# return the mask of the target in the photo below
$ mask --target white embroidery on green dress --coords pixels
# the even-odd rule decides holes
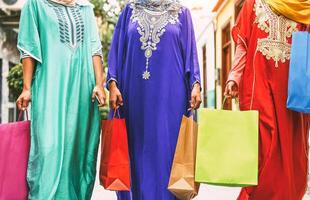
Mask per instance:
[[[286,61],[290,59],[291,48],[291,44],[288,43],[288,38],[292,37],[293,32],[297,31],[297,23],[284,17],[285,16],[279,16],[273,12],[269,6],[262,0],[256,0],[255,4],[254,9],[256,16],[255,22],[259,28],[270,35],[266,38],[258,39],[257,46],[257,51],[261,52],[268,60],[273,59],[275,62],[275,66],[278,67],[279,62],[285,63]]]
[[[163,11],[152,11],[145,8],[136,6],[135,3],[131,3],[130,6],[132,9],[132,14],[131,19],[132,23],[137,22],[137,29],[140,35],[141,35],[140,40],[142,44],[141,48],[144,52],[146,60],[146,66],[145,70],[142,75],[143,80],[148,80],[151,76],[149,69],[150,58],[152,57],[153,51],[157,51],[157,44],[161,41],[160,37],[163,35],[166,30],[165,27],[169,24],[175,24],[179,21],[178,18],[181,11],[181,5],[178,3],[174,3],[176,4],[172,6],[178,6],[178,9],[174,9]]]

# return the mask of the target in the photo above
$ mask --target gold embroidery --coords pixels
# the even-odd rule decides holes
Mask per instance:
[[[297,31],[297,23],[284,17],[285,16],[280,16],[276,15],[266,3],[261,0],[256,0],[255,4],[254,9],[256,15],[255,24],[256,22],[259,28],[270,35],[266,38],[258,39],[257,47],[257,51],[261,52],[268,60],[273,59],[277,68],[279,62],[285,63],[286,61],[290,59],[291,48],[291,44],[288,43],[288,38],[292,37],[293,32]]]

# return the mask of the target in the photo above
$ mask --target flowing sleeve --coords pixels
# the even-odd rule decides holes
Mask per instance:
[[[108,64],[107,83],[107,87],[109,87],[109,82],[113,80],[117,83],[119,83],[121,79],[121,71],[123,63],[125,56],[126,43],[126,39],[128,20],[129,10],[131,9],[129,5],[127,5],[122,12],[119,18],[115,28],[113,36],[109,54],[108,57]]]
[[[196,43],[194,29],[190,12],[188,9],[184,8],[183,12],[182,12],[180,20],[181,26],[181,43],[183,55],[183,59],[185,64],[185,70],[188,76],[190,86],[192,86],[196,83],[200,83],[200,71],[198,59]]]
[[[241,41],[247,49],[248,47],[248,46],[252,30],[252,28],[254,21],[254,6],[255,0],[246,0],[241,10],[236,22],[232,29],[232,35],[233,39],[237,44],[239,39]]]
[[[21,59],[25,58],[26,57],[31,57],[40,63],[42,63],[42,56],[40,40],[39,28],[38,11],[37,4],[36,6],[35,0],[28,0],[25,4],[22,10],[21,14],[20,23],[17,46],[21,54]]]
[[[99,56],[103,58],[102,47],[102,46],[99,34],[96,18],[94,14],[93,7],[90,7],[91,11],[91,44],[92,56]]]

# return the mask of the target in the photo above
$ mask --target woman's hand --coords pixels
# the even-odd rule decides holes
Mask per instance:
[[[29,104],[31,101],[31,92],[30,90],[26,90],[24,89],[21,94],[18,98],[16,102],[16,104],[19,110],[23,110],[23,111],[27,109],[29,105]]]
[[[104,87],[100,85],[98,85],[94,87],[92,96],[92,100],[94,102],[97,98],[99,102],[98,101],[99,105],[97,106],[102,107],[106,105],[106,95],[104,89]]]
[[[238,86],[235,81],[229,81],[226,85],[226,86],[225,90],[224,95],[231,98],[237,98],[239,95]]]
[[[114,110],[117,109],[121,106],[123,106],[123,100],[121,92],[119,90],[115,81],[111,81],[109,85],[110,97],[109,104],[110,102],[110,108]]]
[[[200,83],[196,83],[193,87],[191,94],[191,100],[190,102],[191,108],[192,110],[196,109],[195,110],[199,109],[200,106],[202,102],[201,93],[201,88]]]

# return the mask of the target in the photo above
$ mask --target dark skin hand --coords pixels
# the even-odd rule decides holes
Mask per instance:
[[[34,69],[36,61],[33,58],[29,57],[28,58],[24,58],[22,61],[23,67],[23,80],[24,84],[22,93],[21,94],[18,98],[16,102],[17,106],[19,110],[25,110],[28,108],[29,104],[31,101],[31,84],[33,76]],[[106,96],[103,85],[104,81],[103,74],[103,69],[102,65],[101,58],[100,56],[93,56],[93,66],[96,79],[96,85],[93,90],[92,97],[92,102],[94,102],[97,98],[99,106],[103,106],[106,105]]]
[[[114,110],[120,108],[118,107],[123,106],[123,100],[122,95],[120,91],[117,86],[116,82],[115,81],[111,81],[109,85],[110,97],[110,101],[109,99],[110,104],[110,108]],[[191,94],[191,102],[190,100],[191,109],[190,107],[191,110],[199,108],[202,102],[201,93],[201,87],[199,83],[196,83],[193,87]]]

